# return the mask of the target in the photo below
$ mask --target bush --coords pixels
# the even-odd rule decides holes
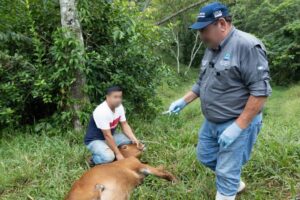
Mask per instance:
[[[65,39],[61,28],[59,13],[59,4],[55,1],[35,1],[29,4],[16,1],[10,4],[5,0],[1,0],[0,15],[2,22],[0,26],[0,91],[1,95],[0,104],[0,126],[24,124],[31,123],[41,119],[47,120],[52,116],[53,121],[66,125],[71,121],[71,115],[68,109],[72,100],[69,93],[70,87],[75,79],[74,70],[79,69],[87,76],[87,84],[85,90],[89,97],[91,103],[82,113],[82,120],[86,120],[93,106],[100,103],[104,97],[104,90],[108,85],[119,84],[125,90],[125,103],[128,113],[138,113],[140,117],[150,119],[155,115],[159,100],[155,92],[160,80],[164,73],[164,69],[159,57],[153,53],[162,42],[159,29],[146,19],[140,20],[144,17],[134,4],[122,1],[116,1],[112,4],[102,1],[93,1],[87,0],[79,1],[78,7],[85,44],[85,53],[82,57],[78,52],[79,45],[71,38]],[[17,10],[25,11],[11,16],[9,6],[13,6]]]

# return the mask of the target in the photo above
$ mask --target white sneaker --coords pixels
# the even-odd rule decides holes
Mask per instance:
[[[241,179],[240,183],[237,193],[240,193],[244,191],[246,187],[246,185]]]
[[[232,196],[225,196],[221,194],[217,191],[216,200],[235,200],[236,195]],[[240,193],[244,191],[246,187],[246,185],[241,179],[240,183],[237,193]]]
[[[235,200],[236,195],[232,196],[225,196],[221,194],[217,191],[216,198],[216,200]]]

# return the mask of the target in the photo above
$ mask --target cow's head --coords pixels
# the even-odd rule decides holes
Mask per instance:
[[[133,156],[139,158],[144,150],[145,150],[145,147],[141,148],[141,149],[136,146],[138,145],[134,144],[124,144],[126,145],[121,145],[119,148],[120,151],[125,158]]]

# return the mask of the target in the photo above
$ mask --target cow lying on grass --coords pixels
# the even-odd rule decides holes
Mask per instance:
[[[161,168],[155,168],[143,163],[138,159],[143,151],[138,149],[135,144],[131,144],[127,145],[124,145],[119,148],[125,159],[111,163],[107,164],[98,165],[92,168],[85,173],[83,175],[80,179],[75,182],[70,191],[68,195],[65,199],[68,200],[128,200],[130,196],[131,191],[140,184],[141,184],[146,175],[153,175],[165,179],[169,181],[174,181],[176,180],[174,176]]]

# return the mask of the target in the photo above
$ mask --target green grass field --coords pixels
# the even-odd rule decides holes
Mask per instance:
[[[82,142],[84,133],[78,134],[68,131],[60,131],[59,128],[54,129],[35,131],[29,127],[22,130],[7,130],[1,133],[0,144],[0,199],[6,200],[29,199],[41,200],[62,199],[72,184],[88,167],[84,159],[89,155]],[[129,122],[135,130],[137,136],[147,144],[147,150],[141,159],[147,161],[153,166],[163,165],[170,171],[177,176],[180,181],[174,184],[152,177],[147,177],[144,183],[133,192],[131,199],[142,200],[152,199],[167,200],[209,200],[213,200],[215,195],[215,188],[214,175],[211,171],[200,164],[196,159],[195,146],[197,142],[198,132],[203,119],[199,106],[199,100],[186,107],[178,116],[165,116],[159,115],[152,123],[129,119]],[[244,168],[242,177],[247,184],[247,190],[237,199],[251,200],[255,199],[264,200],[274,200],[296,199],[300,197],[300,84],[289,88],[273,87],[273,93],[265,108],[264,117],[264,124],[250,161]],[[171,102],[180,97],[189,90],[197,76],[197,71],[191,71],[188,77],[178,79],[171,87],[164,83],[159,90],[165,110]]]

